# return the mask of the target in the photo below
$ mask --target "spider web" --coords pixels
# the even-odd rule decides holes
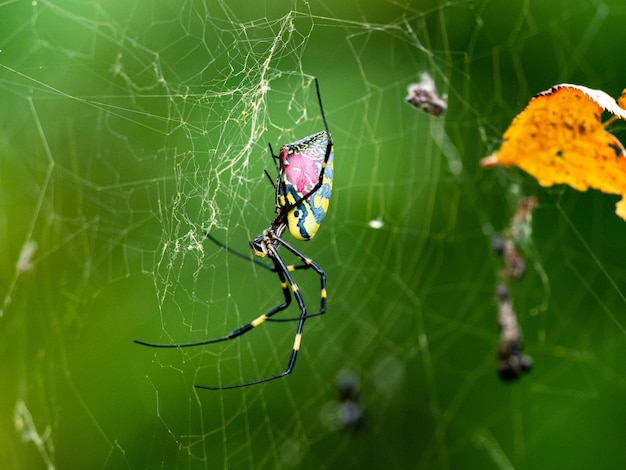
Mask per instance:
[[[579,83],[617,96],[625,85],[623,65],[612,53],[621,42],[626,11],[619,0],[536,3],[458,0],[442,2],[294,2],[281,6],[260,2],[93,2],[40,1],[0,3],[1,203],[0,333],[1,393],[0,461],[5,468],[217,468],[344,468],[348,467],[421,468],[592,468],[600,454],[608,469],[625,465],[622,441],[626,338],[623,235],[626,227],[613,213],[614,197],[559,188],[547,190],[515,170],[481,171],[477,161],[498,147],[502,133],[533,94],[561,82]],[[336,153],[334,191],[328,215],[314,241],[294,244],[324,268],[328,276],[328,314],[307,320],[297,367],[290,377],[260,386],[220,392],[196,390],[193,385],[224,386],[282,372],[293,344],[295,322],[267,323],[235,341],[198,348],[151,350],[131,341],[186,342],[220,336],[268,311],[282,300],[276,275],[209,242],[206,231],[241,252],[273,219],[274,191],[262,172],[274,170],[266,142],[276,148],[322,129],[313,78],[318,77]],[[511,285],[511,295],[534,369],[515,383],[501,383],[496,376],[498,263],[491,251],[491,236],[505,229],[519,201],[530,194],[540,200],[520,249],[528,267],[524,279]],[[435,118],[402,102],[407,89],[425,70],[449,102],[445,116]],[[364,415],[356,433],[345,420],[337,380],[358,379],[358,396],[351,398]],[[294,272],[308,306],[319,303],[319,281],[313,273]],[[284,317],[298,316],[294,307]]]

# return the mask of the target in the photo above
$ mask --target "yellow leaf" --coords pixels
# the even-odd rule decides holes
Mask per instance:
[[[525,109],[515,118],[503,136],[503,143],[499,151],[481,161],[481,166],[488,167],[496,165],[517,166],[534,177],[543,186],[551,186],[555,184],[566,184],[581,192],[593,187],[605,193],[622,195],[622,200],[617,203],[616,214],[626,221],[626,152],[620,141],[606,130],[600,119],[604,109],[618,118],[626,119],[626,89],[617,102],[603,91],[563,83],[533,97]]]

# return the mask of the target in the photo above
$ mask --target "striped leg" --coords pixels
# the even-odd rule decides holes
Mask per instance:
[[[312,268],[320,277],[320,308],[318,312],[311,314],[307,314],[307,318],[311,318],[316,316],[323,315],[326,311],[327,298],[326,283],[326,275],[323,269],[313,261],[281,238],[275,240],[301,260],[303,263],[299,269],[303,269]],[[300,319],[298,318],[288,318],[284,319],[272,319],[268,321],[278,322],[297,321]],[[292,266],[286,266],[286,270],[290,272],[299,268]]]
[[[296,265],[286,265],[286,269],[289,273],[298,270],[312,269],[320,276],[321,284],[321,302],[320,309],[317,313],[311,314],[307,314],[307,318],[322,315],[326,310],[326,276],[323,270],[317,264],[293,247],[280,238],[276,238],[278,242],[300,259],[304,263]],[[276,266],[269,266],[255,258],[244,254],[232,248],[215,238],[210,233],[206,232],[207,238],[218,246],[226,250],[233,255],[245,260],[251,261],[260,267],[269,271],[277,272]],[[282,310],[288,307],[291,300],[288,295],[287,284],[281,279],[286,304]],[[272,318],[267,320],[273,322],[283,322],[298,321],[299,317],[295,318]]]
[[[285,371],[275,375],[257,380],[240,384],[216,387],[211,387],[199,385],[195,385],[195,388],[211,390],[221,390],[245,387],[278,379],[290,375],[295,366],[298,352],[300,348],[304,323],[307,317],[306,307],[300,291],[289,270],[278,253],[275,247],[270,245],[267,253],[274,263],[276,270],[283,285],[288,285],[295,298],[301,313],[298,319],[298,323],[292,351]],[[261,316],[252,322],[227,335],[224,339],[231,339],[235,337],[240,336],[255,327],[270,319],[270,317],[282,309],[275,308],[267,314]],[[324,298],[323,305],[325,310],[325,296]],[[304,261],[306,258],[299,256]]]
[[[141,345],[156,348],[181,348],[198,346],[217,343],[237,338],[242,335],[261,324],[272,316],[281,311],[286,309],[291,303],[291,295],[288,283],[285,276],[286,266],[284,271],[281,266],[285,266],[282,260],[278,263],[275,258],[272,258],[276,267],[276,271],[279,277],[285,301],[265,314],[223,336],[210,339],[187,343],[174,343],[167,344],[153,343],[136,340],[134,342]],[[289,279],[293,280],[289,274]]]

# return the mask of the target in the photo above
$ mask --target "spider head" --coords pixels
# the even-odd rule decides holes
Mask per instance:
[[[252,252],[257,256],[264,257],[269,255],[272,256],[272,253],[276,254],[278,241],[277,241],[281,236],[286,228],[286,224],[284,221],[284,216],[279,215],[269,228],[263,231],[264,232],[249,243]]]

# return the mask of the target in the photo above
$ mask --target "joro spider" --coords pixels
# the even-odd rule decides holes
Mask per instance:
[[[332,139],[325,116],[317,78],[315,84],[324,130],[294,142],[282,146],[279,155],[275,155],[272,146],[268,144],[278,174],[276,183],[272,182],[276,191],[276,217],[268,228],[250,243],[250,247],[255,256],[270,258],[274,267],[259,264],[269,270],[277,273],[285,301],[259,317],[221,337],[189,343],[173,344],[157,344],[134,340],[137,344],[157,348],[179,348],[199,346],[226,341],[240,337],[266,321],[298,321],[293,347],[285,370],[278,374],[252,381],[233,385],[212,387],[200,385],[194,385],[200,389],[216,390],[233,389],[267,382],[287,376],[294,370],[298,352],[300,348],[304,323],[307,318],[325,313],[327,304],[326,275],[321,267],[281,237],[287,227],[294,238],[306,241],[314,237],[327,212],[332,189],[334,152]],[[320,311],[308,315],[304,299],[290,272],[311,268],[320,276]],[[292,301],[291,293],[295,298],[300,311],[299,317],[294,319],[273,319],[274,315],[288,308]],[[286,265],[279,253],[281,245],[303,263],[298,265]],[[210,240],[241,257],[245,256],[221,243],[209,234],[206,235]]]

